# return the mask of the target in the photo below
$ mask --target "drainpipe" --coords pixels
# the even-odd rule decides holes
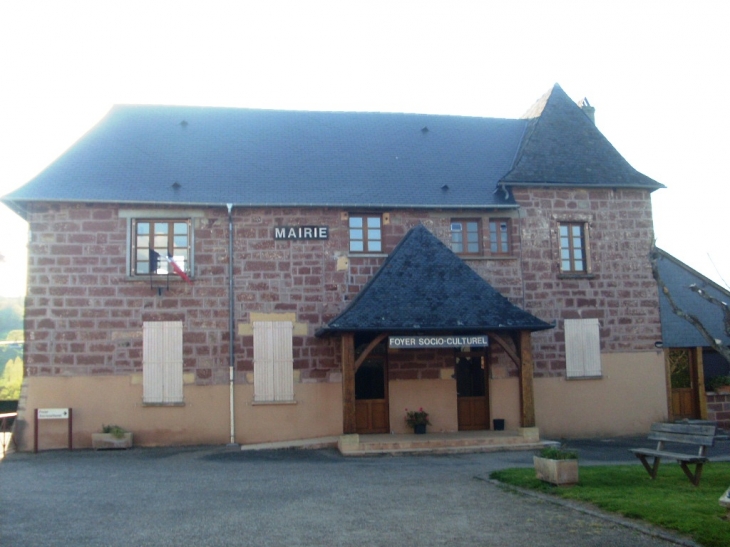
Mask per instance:
[[[228,213],[229,241],[229,397],[230,419],[230,438],[229,447],[236,446],[235,437],[234,387],[234,377],[235,359],[234,350],[235,328],[235,309],[234,286],[233,234],[232,203],[226,204]]]

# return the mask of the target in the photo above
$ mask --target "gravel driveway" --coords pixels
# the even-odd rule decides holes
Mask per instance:
[[[359,545],[542,546],[666,546],[674,543],[551,501],[507,490],[487,480],[490,470],[531,463],[532,453],[524,452],[435,456],[344,458],[333,450],[243,452],[222,447],[139,449],[127,451],[57,451],[34,454],[12,454],[0,463],[0,544],[5,547],[104,546]],[[613,450],[616,458],[631,461],[620,446],[596,444],[585,449],[585,462],[598,461]]]

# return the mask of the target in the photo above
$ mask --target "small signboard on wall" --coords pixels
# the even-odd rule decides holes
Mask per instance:
[[[488,347],[488,335],[470,335],[466,336],[448,335],[422,336],[389,336],[389,348],[412,349],[435,348],[460,348],[465,346],[476,347]]]
[[[62,420],[64,419],[68,421],[68,449],[73,451],[73,431],[72,408],[36,408],[34,414],[34,453],[38,453],[39,437],[39,423],[43,420]]]
[[[69,415],[69,408],[50,408],[48,409],[38,409],[38,420],[61,419],[68,419]]]

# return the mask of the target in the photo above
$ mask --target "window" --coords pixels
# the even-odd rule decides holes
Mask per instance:
[[[183,402],[182,322],[178,321],[143,322],[143,402],[150,404],[174,404]]]
[[[491,255],[506,255],[510,253],[510,221],[507,219],[494,219],[489,221],[490,251]]]
[[[599,323],[598,319],[566,319],[564,323],[566,360],[566,372],[568,378],[600,377],[602,373],[601,369]]]
[[[132,275],[166,275],[172,272],[166,257],[171,256],[174,262],[186,273],[191,273],[191,224],[189,220],[177,219],[152,220],[148,219],[137,219],[132,222]],[[155,264],[150,249],[159,254],[159,260]]]
[[[473,255],[481,253],[481,232],[479,220],[451,220],[451,248],[454,253],[461,254],[469,254]]]
[[[361,253],[382,253],[382,223],[380,215],[349,215],[349,220],[350,252]]]
[[[292,343],[293,325],[290,321],[253,321],[254,347],[254,402],[284,402],[293,401],[293,347]]]
[[[587,273],[587,266],[586,243],[584,223],[559,223],[560,253],[560,264],[561,272],[570,273]]]

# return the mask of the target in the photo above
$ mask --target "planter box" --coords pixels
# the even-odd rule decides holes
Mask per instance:
[[[536,472],[536,477],[541,480],[557,485],[566,485],[577,484],[579,476],[578,469],[578,460],[574,459],[568,460],[555,460],[534,456],[533,459]]]
[[[115,437],[114,435],[107,433],[92,433],[92,446],[95,450],[106,449],[127,449],[132,447],[133,441],[133,434],[130,432],[126,432],[123,437]]]

